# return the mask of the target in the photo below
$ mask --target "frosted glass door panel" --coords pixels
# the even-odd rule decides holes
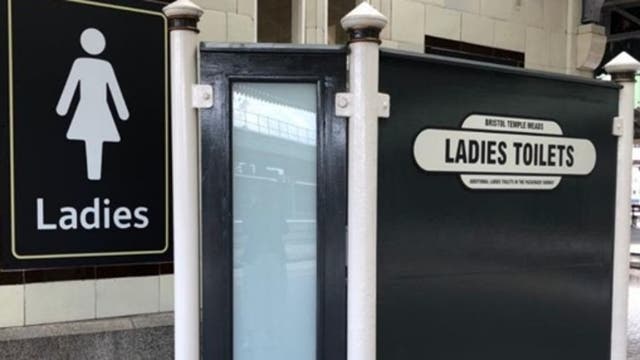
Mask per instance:
[[[233,341],[234,360],[314,360],[316,352],[316,142],[316,85],[307,83],[243,83],[234,83],[232,91],[233,153],[233,213],[234,223],[233,246]]]

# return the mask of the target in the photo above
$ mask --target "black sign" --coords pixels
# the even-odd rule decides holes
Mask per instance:
[[[392,105],[390,118],[380,120],[379,146],[378,243],[379,264],[378,287],[378,358],[382,360],[399,359],[483,359],[502,360],[579,359],[600,360],[609,359],[617,138],[611,134],[613,116],[617,115],[618,89],[609,83],[443,59],[383,52],[381,59],[380,91],[390,94]]]
[[[8,42],[2,55],[3,82],[6,86],[1,99],[3,141],[2,158],[3,180],[1,217],[0,221],[3,267],[31,267],[168,260],[170,256],[170,233],[169,98],[167,21],[161,12],[161,5],[141,1],[47,0],[2,0],[0,23],[6,25],[1,34]]]

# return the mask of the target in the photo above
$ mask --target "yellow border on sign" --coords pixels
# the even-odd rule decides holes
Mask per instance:
[[[164,24],[164,61],[165,83],[165,245],[163,249],[159,250],[126,251],[114,252],[73,253],[63,254],[21,255],[16,252],[15,205],[15,183],[14,160],[14,103],[13,80],[13,45],[12,22],[12,0],[7,0],[8,16],[8,55],[9,87],[9,133],[10,155],[10,191],[11,221],[11,249],[14,257],[21,260],[36,259],[49,259],[91,257],[126,256],[140,255],[163,254],[168,250],[169,246],[169,144],[168,81],[168,26],[166,17],[160,12],[133,8],[125,6],[101,3],[93,0],[65,0],[70,2],[92,6],[100,7],[162,17]]]

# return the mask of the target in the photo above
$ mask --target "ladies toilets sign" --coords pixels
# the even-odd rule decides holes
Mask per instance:
[[[0,12],[0,24],[6,24],[2,58],[3,81],[8,91],[0,102],[0,108],[6,121],[2,123],[3,149],[2,203],[7,205],[0,220],[3,267],[58,266],[62,265],[158,261],[170,259],[169,149],[167,24],[160,5],[141,1],[52,0],[3,0]]]
[[[556,123],[552,121],[474,114],[467,117],[459,130],[428,128],[419,133],[414,144],[414,156],[418,165],[425,171],[459,173],[463,183],[470,189],[508,189],[551,190],[558,186],[563,175],[588,175],[593,169],[596,163],[596,150],[590,140],[563,136],[562,128]]]

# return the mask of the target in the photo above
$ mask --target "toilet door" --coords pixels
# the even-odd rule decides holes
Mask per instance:
[[[214,107],[201,111],[203,239],[203,350],[205,359],[236,360],[337,360],[346,358],[346,142],[347,136],[346,119],[335,117],[334,104],[335,92],[345,91],[346,67],[346,50],[342,47],[308,47],[255,44],[251,45],[205,45],[201,49],[201,84],[213,85]]]

